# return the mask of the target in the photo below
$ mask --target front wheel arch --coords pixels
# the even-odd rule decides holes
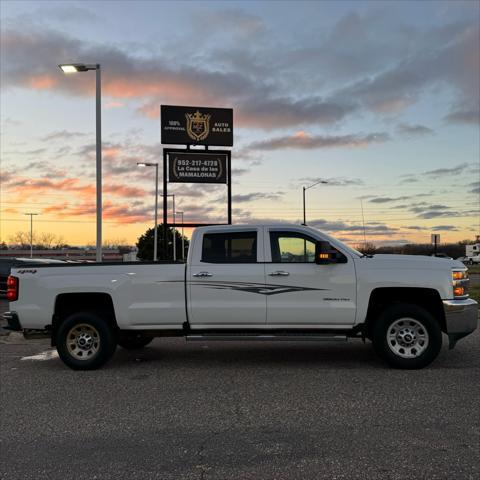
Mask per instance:
[[[443,332],[447,332],[445,314],[440,294],[437,290],[428,288],[410,287],[381,287],[372,290],[369,299],[368,307],[363,329],[364,336],[371,340],[373,332],[373,327],[379,315],[388,308],[401,304],[406,304],[415,305],[428,311],[434,318]]]

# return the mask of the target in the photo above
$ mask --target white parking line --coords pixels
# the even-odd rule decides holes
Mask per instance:
[[[56,350],[47,350],[38,354],[29,356],[22,357],[21,360],[44,361],[58,358],[58,354]]]

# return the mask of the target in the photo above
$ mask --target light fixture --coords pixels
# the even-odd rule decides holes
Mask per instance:
[[[71,73],[82,72],[90,70],[95,70],[98,68],[97,65],[88,65],[80,63],[72,63],[70,64],[62,64],[58,65],[61,70],[65,73]]]

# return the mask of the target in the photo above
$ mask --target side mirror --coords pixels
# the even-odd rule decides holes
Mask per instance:
[[[341,261],[340,257],[344,256],[331,246],[331,244],[327,241],[316,241],[315,261],[316,265],[323,265],[335,263],[340,263]]]

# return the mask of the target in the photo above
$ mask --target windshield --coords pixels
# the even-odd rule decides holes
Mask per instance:
[[[332,245],[338,245],[340,244],[342,248],[346,250],[351,254],[360,257],[364,257],[365,255],[353,248],[347,245],[343,242],[327,234],[323,231],[321,231],[321,235],[327,239]],[[320,231],[319,230],[313,227],[308,227],[318,231]]]

